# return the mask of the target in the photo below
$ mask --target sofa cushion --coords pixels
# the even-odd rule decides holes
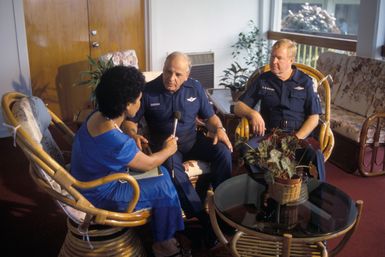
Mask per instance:
[[[378,61],[372,59],[352,56],[349,56],[348,59],[345,77],[340,86],[335,99],[334,104],[338,106],[366,117],[367,117],[373,113],[369,113],[369,109],[373,108],[372,105],[378,84],[380,74],[385,71],[385,63]]]
[[[345,136],[351,139],[356,142],[360,142],[360,135],[363,124],[366,118],[361,115],[351,112],[339,107],[332,105],[331,108],[331,115],[330,126],[333,131]],[[367,139],[367,143],[372,143],[375,130],[372,126],[368,131]],[[380,133],[380,143],[385,143],[385,124],[382,125],[383,128]]]
[[[372,103],[369,108],[367,113],[367,117],[375,112],[385,112],[385,65],[385,61],[383,66],[382,64],[382,68],[381,68],[376,81],[377,86],[374,92],[374,97]]]
[[[133,66],[137,68],[138,69],[139,68],[137,55],[136,54],[135,50],[128,50],[124,51],[121,51],[111,52],[104,55],[99,58],[103,61],[108,62],[112,57],[112,61],[114,65],[115,66],[119,65],[128,66]]]
[[[385,62],[379,60],[329,52],[325,52],[320,55],[317,61],[317,69],[326,75],[331,74],[333,78],[332,94],[331,103],[342,108],[361,115],[368,118],[375,111],[380,110],[384,111],[385,105],[383,100],[385,96]]]
[[[347,65],[346,64],[348,60],[345,55],[332,52],[323,52],[319,57],[317,61],[317,68],[320,72],[326,76],[330,74],[332,76],[333,82],[331,85],[331,103],[333,103],[339,90],[341,84],[344,79],[346,73],[346,69]]]

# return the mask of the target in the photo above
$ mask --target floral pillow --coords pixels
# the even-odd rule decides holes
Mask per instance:
[[[12,111],[19,122],[22,128],[29,133],[34,141],[42,146],[44,150],[50,154],[56,161],[62,165],[64,165],[64,158],[62,154],[60,149],[53,138],[48,128],[51,121],[51,117],[45,105],[41,99],[37,97],[26,97],[14,103],[12,107]]]
[[[137,68],[138,70],[138,59],[135,50],[128,50],[126,51],[119,51],[108,53],[100,57],[101,61],[108,62],[112,57],[112,61],[114,65],[115,66],[119,65],[128,66],[133,66]]]
[[[12,111],[22,127],[31,137],[37,144],[41,145],[44,150],[61,165],[64,165],[64,158],[60,149],[53,138],[48,128],[51,122],[51,117],[44,103],[40,98],[31,96],[33,97],[25,97],[15,103],[12,107]],[[75,209],[61,202],[57,201],[59,205],[72,220],[79,223],[85,218],[85,213]],[[65,189],[64,189],[45,172],[35,164],[41,175],[51,186],[56,191],[67,197],[72,198]]]

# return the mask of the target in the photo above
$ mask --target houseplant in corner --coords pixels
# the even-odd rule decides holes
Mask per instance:
[[[233,49],[232,54],[233,62],[230,67],[225,69],[221,77],[219,85],[231,89],[233,95],[236,96],[238,92],[242,93],[246,87],[246,83],[250,75],[256,70],[267,63],[269,54],[268,45],[268,41],[262,38],[259,30],[251,19],[248,24],[248,31],[239,33],[238,38],[235,44],[231,45]],[[232,100],[237,101],[236,97]]]
[[[220,81],[219,85],[229,88],[231,91],[232,97],[235,102],[244,90],[248,77],[247,72],[247,68],[243,68],[238,62],[234,62],[230,67],[224,70],[224,74]]]
[[[91,97],[91,101],[94,102],[94,92],[99,82],[101,77],[106,70],[113,67],[118,65],[129,66],[135,66],[138,70],[138,59],[134,50],[128,50],[124,51],[117,51],[108,53],[103,55],[96,59],[94,59],[90,56],[87,57],[90,68],[91,69],[81,72],[80,77],[80,82],[76,83],[76,85],[85,85],[91,87],[92,91]]]
[[[299,199],[301,190],[302,180],[304,176],[304,168],[309,168],[310,173],[314,174],[315,166],[310,163],[309,165],[298,165],[301,161],[304,155],[304,152],[298,161],[296,157],[296,151],[302,148],[304,141],[300,140],[294,135],[288,134],[279,129],[275,129],[268,135],[263,138],[255,149],[249,145],[248,149],[245,154],[245,160],[248,164],[257,166],[264,171],[264,177],[269,187],[268,192],[269,196],[275,200],[280,204],[285,204],[295,202]],[[243,143],[247,145],[244,141]]]
[[[91,112],[93,112],[96,107],[95,97],[94,93],[97,86],[103,73],[108,69],[114,66],[112,58],[107,60],[101,59],[94,59],[87,55],[88,62],[90,69],[80,72],[80,80],[73,86],[87,86],[91,88],[91,94],[89,100],[89,104],[87,104],[87,107],[80,109],[74,116],[73,120],[76,124],[80,125],[87,118]]]
[[[90,67],[90,69],[85,71],[80,72],[80,82],[76,83],[76,85],[81,86],[83,85],[91,87],[92,91],[90,98],[93,105],[94,107],[95,105],[94,101],[95,99],[94,93],[97,86],[103,73],[108,69],[113,67],[114,63],[112,57],[107,60],[101,58],[97,59],[93,59],[92,57],[88,56],[87,56]]]

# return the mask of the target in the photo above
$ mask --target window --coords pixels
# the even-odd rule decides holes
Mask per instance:
[[[358,16],[360,0],[315,0],[311,1],[295,0],[282,0],[281,27],[281,31],[288,32],[292,32],[308,34],[328,35],[333,37],[356,38],[358,27]]]

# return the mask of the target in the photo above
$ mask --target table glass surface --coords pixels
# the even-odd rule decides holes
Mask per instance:
[[[280,205],[271,199],[267,199],[267,205],[263,205],[264,194],[266,190],[266,186],[262,179],[257,179],[251,174],[243,174],[231,178],[222,183],[216,188],[214,196],[214,202],[216,209],[233,222],[246,228],[270,235],[282,235],[287,232],[298,238],[325,236],[332,235],[347,228],[354,223],[357,213],[357,209],[353,200],[345,193],[334,186],[318,180],[312,179],[307,182],[308,197],[296,204],[288,205]]]
[[[211,89],[207,89],[208,96],[218,110],[219,111],[223,114],[231,115],[230,108],[231,105],[234,104],[230,89],[210,88]]]

